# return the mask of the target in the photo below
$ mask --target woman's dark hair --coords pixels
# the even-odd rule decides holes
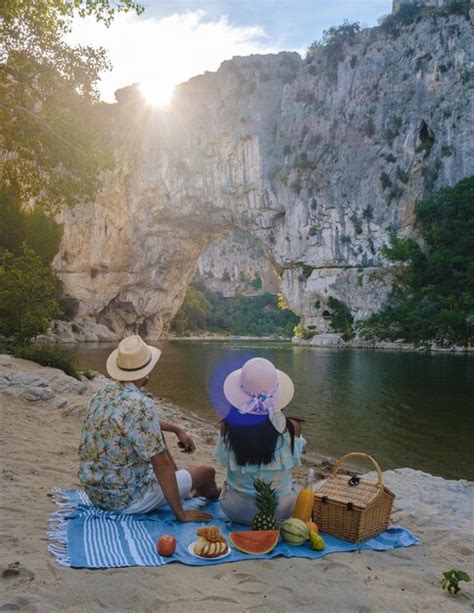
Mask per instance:
[[[238,410],[232,407],[229,413],[223,421],[223,435],[225,443],[234,452],[238,464],[242,466],[249,464],[261,465],[270,463],[274,458],[277,441],[281,435],[275,429],[266,415],[260,416],[245,414],[240,414]],[[291,438],[291,451],[294,452],[294,443],[295,431],[294,426],[290,419],[286,418],[287,429]]]

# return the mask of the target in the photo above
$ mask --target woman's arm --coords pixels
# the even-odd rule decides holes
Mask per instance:
[[[290,418],[290,420],[293,426],[295,436],[301,436],[302,430],[301,425],[301,421],[297,419],[293,418]]]

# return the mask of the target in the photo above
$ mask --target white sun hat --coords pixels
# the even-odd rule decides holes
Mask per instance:
[[[121,341],[118,346],[110,355],[107,360],[106,367],[107,371],[112,378],[121,381],[134,381],[142,378],[148,375],[152,370],[156,364],[162,352],[157,348],[146,344],[139,335],[134,335],[126,338]]]
[[[274,365],[269,360],[257,357],[249,360],[239,369],[229,374],[225,380],[223,388],[224,394],[229,403],[241,413],[260,415],[267,414],[272,424],[279,433],[285,432],[286,426],[286,419],[281,410],[292,400],[294,393],[294,385],[290,377],[282,371],[276,369]]]

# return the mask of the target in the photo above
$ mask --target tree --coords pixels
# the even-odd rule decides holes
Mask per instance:
[[[10,251],[13,255],[18,256],[23,253],[23,244],[25,243],[39,255],[45,264],[50,264],[58,251],[63,229],[40,206],[28,211],[22,209],[18,191],[7,187],[0,183],[0,253],[6,250]]]
[[[464,179],[453,187],[444,188],[427,199],[416,203],[415,210],[417,224],[424,243],[423,249],[414,239],[391,236],[390,245],[383,248],[383,254],[392,261],[404,263],[393,287],[388,304],[366,322],[362,327],[362,333],[366,336],[386,337],[391,339],[402,338],[411,342],[422,342],[431,341],[467,344],[472,341],[474,330],[471,323],[474,315],[474,176]]]
[[[42,262],[41,258],[25,245],[21,256],[15,257],[10,251],[5,251],[0,257],[0,335],[13,338],[17,343],[24,343],[29,341],[37,335],[46,332],[52,319],[61,314],[58,304],[54,298],[56,280],[50,268]]]
[[[178,334],[182,334],[187,330],[195,330],[205,325],[206,318],[211,309],[211,304],[203,292],[191,285],[187,287],[184,301],[172,322],[171,326]]]
[[[82,17],[91,14],[108,25],[117,12],[133,10],[139,13],[143,10],[134,0],[12,0],[2,0],[0,7],[0,128],[2,161],[0,179],[10,186],[17,187],[24,202],[33,197],[35,202],[52,209],[93,197],[99,185],[99,172],[110,166],[112,159],[102,127],[105,118],[98,100],[97,82],[100,72],[109,67],[104,49],[85,46],[70,46],[63,39],[70,30],[75,11]]]

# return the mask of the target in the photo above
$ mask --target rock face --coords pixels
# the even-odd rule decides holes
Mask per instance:
[[[267,292],[275,294],[279,292],[280,280],[271,263],[258,244],[247,235],[237,232],[233,232],[225,235],[219,240],[212,244],[199,258],[197,264],[197,271],[194,279],[205,286],[210,292],[219,292],[228,298],[236,295],[253,296]]]
[[[223,63],[218,71],[195,78],[179,87],[170,110],[150,110],[132,87],[119,91],[118,104],[110,106],[111,130],[118,162],[117,169],[107,177],[96,201],[65,212],[63,244],[55,265],[67,293],[79,301],[78,318],[90,318],[113,329],[119,335],[135,331],[154,339],[163,333],[179,307],[201,254],[229,232],[241,232],[259,248],[277,273],[290,308],[301,315],[303,325],[322,332],[328,330],[329,295],[346,303],[357,321],[380,307],[389,292],[393,268],[379,254],[390,233],[415,234],[413,213],[415,201],[442,186],[451,185],[474,172],[473,77],[473,11],[463,13],[431,10],[411,23],[390,28],[378,26],[318,48],[307,61],[295,53],[237,58]],[[249,264],[236,260],[233,271],[245,269]]]

